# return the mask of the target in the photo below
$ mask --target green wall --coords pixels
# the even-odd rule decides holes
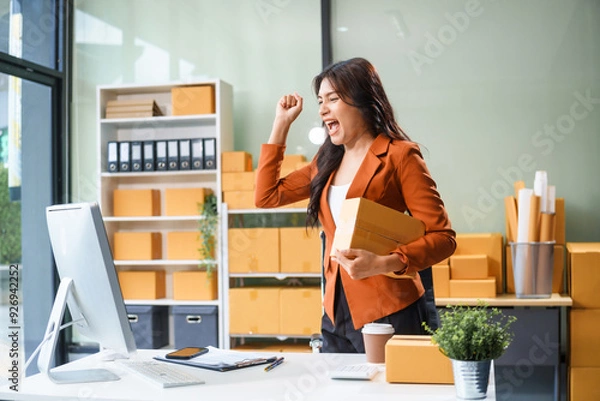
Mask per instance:
[[[600,1],[591,0],[418,1],[414,0],[333,0],[332,5],[333,48],[335,61],[361,55],[372,61],[379,70],[400,124],[421,145],[427,162],[443,196],[455,229],[460,232],[504,232],[503,197],[512,193],[512,183],[519,178],[532,188],[535,170],[547,170],[550,183],[557,186],[557,196],[566,198],[567,241],[600,241],[600,178],[600,67]],[[269,135],[276,100],[283,94],[295,90],[305,97],[305,110],[291,133],[287,151],[313,157],[317,147],[307,140],[308,130],[319,123],[316,102],[310,90],[311,81],[321,68],[320,1],[279,0],[237,1],[168,0],[77,1],[75,51],[73,197],[76,201],[96,199],[96,153],[95,88],[97,84],[146,83],[219,77],[234,85],[235,148],[253,153],[256,162],[260,145]]]

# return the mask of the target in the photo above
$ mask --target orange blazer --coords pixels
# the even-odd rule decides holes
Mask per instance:
[[[420,152],[418,145],[409,141],[393,140],[384,135],[379,135],[374,141],[348,191],[347,198],[363,197],[403,212],[409,210],[412,215],[425,223],[425,236],[408,244],[399,246],[394,251],[407,266],[407,273],[413,273],[437,263],[452,255],[456,247],[455,235],[442,200]],[[327,200],[328,191],[333,173],[322,193],[320,201],[319,219],[326,236],[324,267],[326,286],[323,302],[325,310],[332,322],[335,322],[334,311],[335,283],[339,272],[344,288],[355,329],[359,329],[365,324],[394,313],[410,305],[423,295],[424,289],[418,274],[414,274],[414,279],[396,279],[388,275],[378,275],[355,281],[329,256],[336,227]],[[310,182],[317,172],[316,158],[308,165],[280,178],[280,169],[285,150],[285,145],[262,144],[256,176],[255,203],[257,207],[266,208],[278,207],[308,198],[310,194]]]

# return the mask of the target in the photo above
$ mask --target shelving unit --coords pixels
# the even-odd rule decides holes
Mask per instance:
[[[164,270],[166,274],[166,299],[152,299],[126,300],[126,305],[202,306],[216,306],[218,318],[217,326],[219,346],[223,346],[225,337],[222,283],[224,279],[223,272],[221,232],[216,233],[217,242],[214,260],[203,261],[199,259],[185,260],[167,260],[167,233],[174,231],[198,231],[199,216],[165,216],[165,190],[173,188],[206,188],[211,190],[217,198],[217,204],[221,204],[221,190],[220,153],[233,150],[233,91],[231,86],[221,79],[193,82],[176,82],[159,85],[135,85],[101,86],[97,87],[98,155],[98,196],[109,240],[114,247],[113,236],[115,232],[161,232],[163,258],[151,260],[114,260],[118,270]],[[179,170],[128,172],[108,172],[107,146],[110,141],[150,141],[215,137],[216,168],[209,170]],[[201,262],[212,263],[219,285],[217,300],[199,301],[181,301],[173,299],[173,273],[182,270],[196,270]],[[138,217],[132,216],[114,216],[112,192],[117,189],[156,189],[160,191],[161,212],[159,216]],[[214,87],[214,114],[172,115],[171,90],[176,87],[208,85]],[[107,102],[114,100],[138,100],[152,98],[161,110],[162,116],[135,118],[104,118]],[[170,347],[174,345],[173,318],[170,314]]]
[[[245,216],[256,217],[269,217],[273,218],[285,216],[289,217],[295,214],[301,217],[302,228],[307,209],[299,208],[253,209],[233,209],[229,210],[227,204],[222,204],[222,233],[223,253],[222,257],[224,269],[223,274],[229,280],[223,280],[224,309],[229,317],[229,292],[230,288],[244,287],[247,281],[259,282],[261,283],[268,282],[269,287],[277,287],[274,281],[297,280],[305,280],[309,282],[304,288],[321,288],[322,273],[283,272],[263,273],[233,273],[228,270],[230,266],[228,252],[229,247],[227,234],[233,219],[245,219]],[[273,342],[296,341],[305,345],[308,350],[310,335],[304,335],[280,333],[262,334],[247,334],[231,333],[228,319],[225,319],[224,323],[227,336],[224,341],[224,347],[229,348],[244,344],[245,340]],[[270,222],[269,227],[280,227],[291,226],[288,224],[281,224],[277,222]],[[298,286],[288,288],[300,288]]]

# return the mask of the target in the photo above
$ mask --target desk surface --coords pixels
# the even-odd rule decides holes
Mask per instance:
[[[515,294],[500,294],[493,298],[481,298],[482,301],[486,302],[489,306],[496,307],[525,306],[553,307],[558,306],[572,306],[572,300],[568,295],[554,293],[548,298],[517,298]],[[436,298],[435,300],[437,306],[455,305],[462,305],[475,306],[480,299],[476,298]]]
[[[380,401],[454,401],[456,398],[454,385],[393,384],[385,382],[385,371],[380,372],[372,381],[348,381],[332,380],[327,377],[327,372],[330,368],[343,364],[362,363],[366,361],[364,354],[331,354],[283,353],[285,362],[268,373],[260,366],[227,372],[217,372],[195,368],[185,368],[204,379],[206,384],[168,389],[161,389],[122,369],[113,362],[104,362],[94,355],[65,365],[60,369],[70,369],[96,367],[106,367],[121,376],[121,380],[115,382],[58,385],[51,382],[46,376],[39,374],[21,380],[18,394],[4,387],[0,388],[0,400],[73,400],[92,399],[96,401],[139,400],[211,400],[277,401],[298,400],[307,401],[324,400],[328,401],[337,400],[362,401],[376,399]],[[150,358],[160,352],[155,350],[139,350],[135,358]],[[496,400],[492,383],[488,391],[488,400]]]

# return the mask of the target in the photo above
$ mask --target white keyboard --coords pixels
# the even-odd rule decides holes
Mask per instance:
[[[203,380],[191,374],[176,366],[163,362],[144,360],[117,360],[116,363],[122,366],[127,370],[162,388],[168,388],[200,384],[205,384]]]
[[[343,379],[366,380],[370,380],[378,373],[379,369],[378,365],[362,364],[357,364],[353,365],[345,365],[339,366],[333,369],[328,372],[330,378],[335,379]]]

